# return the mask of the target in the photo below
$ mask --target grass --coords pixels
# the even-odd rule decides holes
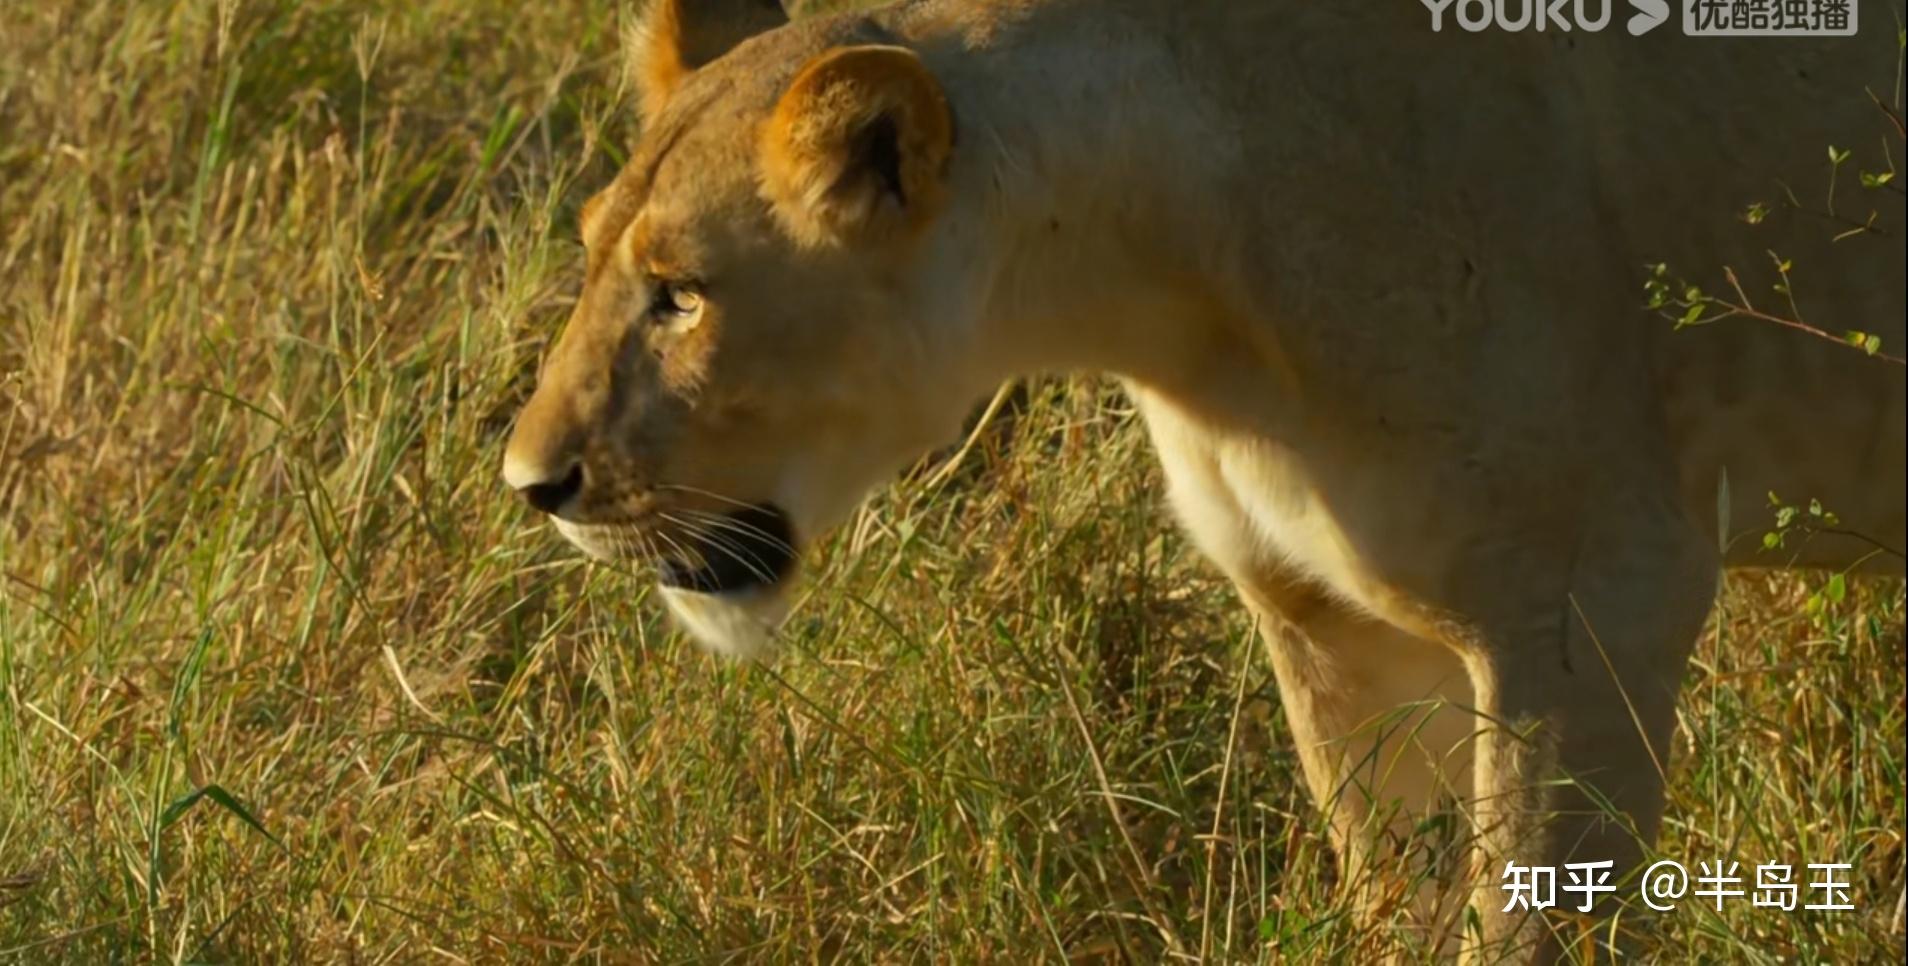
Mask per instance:
[[[1090,380],[1039,381],[946,481],[904,480],[820,549],[786,658],[772,667],[736,667],[699,655],[663,624],[641,577],[583,563],[501,489],[496,471],[508,422],[577,283],[576,205],[613,171],[632,135],[629,99],[616,82],[616,6],[465,0],[153,1],[15,7],[0,50],[0,961],[936,960],[1155,959],[1170,940],[1222,960],[1357,961],[1383,950],[1388,934],[1354,925],[1241,608],[1170,527],[1141,429],[1115,390]],[[1662,959],[1854,961],[1897,955],[1886,927],[1903,880],[1904,696],[1901,586],[1866,584],[1811,614],[1818,577],[1735,575],[1686,689],[1663,855],[1687,860],[1851,861],[1857,912],[1776,914],[1739,905],[1666,915],[1649,941]]]

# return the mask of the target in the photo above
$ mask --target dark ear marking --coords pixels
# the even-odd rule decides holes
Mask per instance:
[[[891,195],[904,207],[909,203],[901,172],[901,156],[898,127],[892,115],[883,113],[867,126],[860,136],[856,153],[862,166],[876,177],[884,191]]]

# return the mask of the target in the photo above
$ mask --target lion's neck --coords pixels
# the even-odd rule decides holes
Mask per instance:
[[[987,201],[963,211],[964,258],[980,258],[994,266],[988,292],[947,293],[981,318],[974,377],[981,384],[1017,375],[1058,371],[1105,371],[1177,397],[1213,386],[1214,373],[1246,371],[1239,353],[1260,351],[1243,303],[1228,288],[1237,240],[1212,227],[1242,222],[1224,215],[1228,185],[1240,178],[1237,143],[1220,120],[1195,107],[1203,102],[1174,69],[1155,36],[1115,18],[1086,16],[1062,5],[1035,10],[1027,23],[995,28],[984,40],[930,56],[948,89],[959,127],[952,197]],[[1041,17],[1069,18],[1067,25],[1033,24]]]

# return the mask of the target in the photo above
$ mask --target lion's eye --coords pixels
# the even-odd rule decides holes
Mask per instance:
[[[683,283],[660,281],[654,285],[652,299],[648,313],[653,320],[666,325],[679,326],[692,322],[700,312],[703,303],[702,296],[692,287]]]

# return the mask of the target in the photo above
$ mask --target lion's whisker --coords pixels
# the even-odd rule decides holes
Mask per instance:
[[[758,539],[776,549],[794,557],[797,553],[796,548],[786,541],[758,525],[739,518],[693,510],[685,510],[692,518],[705,522],[710,525],[740,534],[744,537]]]
[[[698,527],[687,521],[677,520],[679,524],[690,528],[697,538],[748,570],[751,575],[765,583],[773,583],[775,576],[767,562],[746,547],[703,527]]]
[[[767,562],[744,546],[731,541],[727,537],[693,521],[665,512],[661,515],[666,521],[685,528],[695,537],[713,547],[748,570],[752,576],[765,583],[773,583],[776,577]]]
[[[705,497],[742,509],[755,509],[753,505],[716,492],[692,486],[681,484],[657,483],[654,488],[658,490],[672,490]]]
[[[703,554],[698,550],[692,547],[686,547],[667,533],[659,531],[655,534],[677,557],[684,558],[687,564],[698,569],[706,567],[707,561]]]

